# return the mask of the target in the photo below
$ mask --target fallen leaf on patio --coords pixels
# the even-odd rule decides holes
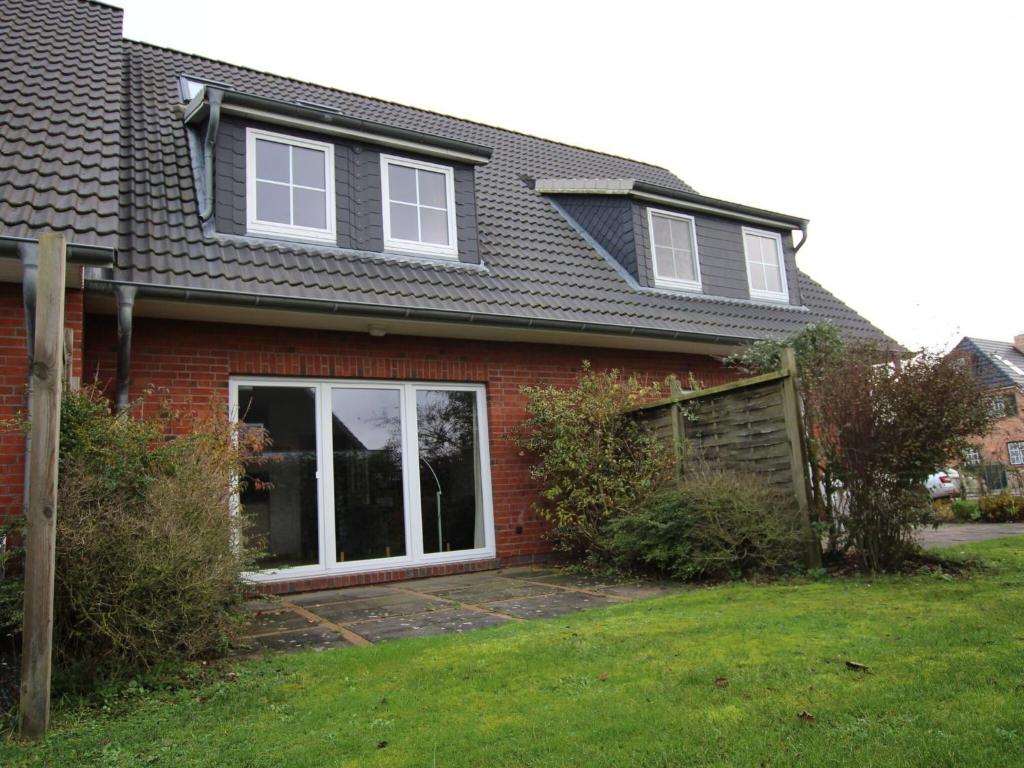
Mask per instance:
[[[388,742],[385,740],[384,740],[377,742],[377,745],[376,745],[378,749],[382,749],[388,746]]]
[[[597,678],[597,680],[602,681],[608,680],[609,675],[608,671],[600,674]]]
[[[717,677],[714,682],[717,688],[724,688],[728,687],[729,683],[728,678],[724,677]]]
[[[803,720],[807,722],[814,722],[815,720],[814,715],[805,710],[798,713],[798,717]]]
[[[870,669],[867,665],[854,661],[847,660],[845,664],[847,668],[856,671],[869,671]]]

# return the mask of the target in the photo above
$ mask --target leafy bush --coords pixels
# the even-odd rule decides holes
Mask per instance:
[[[931,501],[933,522],[943,522],[954,522],[957,518],[953,508],[953,504],[952,499],[944,498]]]
[[[800,559],[804,541],[794,501],[765,485],[758,477],[717,468],[705,467],[688,476],[676,487],[662,491],[635,512],[615,519],[611,522],[608,548],[619,566],[629,569],[651,570],[677,579],[726,578],[777,573],[791,569]]]
[[[224,415],[168,413],[150,418],[132,418],[127,414],[111,415],[108,404],[98,391],[89,388],[65,395],[62,404],[56,549],[54,647],[57,664],[64,672],[80,669],[130,673],[172,660],[208,656],[224,649],[234,630],[243,594],[241,573],[251,567],[253,553],[243,544],[243,516],[229,514],[230,502],[247,453],[261,448],[262,434],[237,431]]]
[[[541,514],[554,524],[551,535],[556,548],[577,557],[597,561],[605,558],[605,528],[610,519],[631,512],[667,480],[673,459],[670,448],[624,411],[657,398],[661,387],[632,378],[623,379],[617,370],[594,372],[585,360],[576,386],[565,388],[547,385],[523,387],[529,416],[513,436],[518,447],[535,458],[530,475],[541,484]]]
[[[841,484],[843,504],[830,510],[835,546],[854,550],[863,565],[873,571],[896,569],[914,549],[913,530],[931,520],[931,509],[923,483],[932,471],[963,451],[973,436],[986,433],[992,420],[979,382],[961,359],[924,353],[896,362],[878,348],[865,345],[850,345],[840,361],[823,372],[807,404],[818,430],[818,442],[826,469]]]
[[[983,497],[978,500],[977,507],[980,515],[980,519],[986,522],[1010,522],[1020,519],[1024,519],[1024,498],[1019,499],[1006,493]]]
[[[964,499],[954,499],[951,506],[954,517],[957,521],[964,522],[973,522],[980,519],[980,513],[976,502]]]

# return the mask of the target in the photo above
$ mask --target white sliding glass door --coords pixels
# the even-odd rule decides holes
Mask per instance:
[[[266,428],[272,443],[264,458],[249,468],[250,482],[239,498],[250,520],[250,535],[258,537],[267,553],[251,579],[268,580],[494,557],[494,532],[489,471],[485,390],[481,385],[466,385],[352,381],[282,382],[271,379],[239,379],[231,381],[231,403],[240,420]]]

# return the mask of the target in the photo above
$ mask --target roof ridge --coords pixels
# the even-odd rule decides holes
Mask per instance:
[[[630,162],[670,174],[685,186],[693,190],[692,186],[669,169],[663,166],[618,154],[593,149],[563,141],[548,138],[471,119],[368,95],[285,75],[278,74],[231,62],[144,41],[123,37],[125,43],[166,51],[216,64],[227,66],[308,86],[320,88],[330,91],[439,117],[524,137],[580,151]],[[85,0],[90,3],[95,0]]]

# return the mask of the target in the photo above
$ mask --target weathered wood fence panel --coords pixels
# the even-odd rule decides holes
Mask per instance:
[[[664,440],[675,447],[677,479],[684,481],[688,466],[698,462],[714,463],[744,473],[758,475],[766,484],[793,495],[808,540],[807,562],[814,567],[820,566],[820,548],[811,531],[809,509],[808,466],[801,422],[801,408],[797,392],[795,362],[791,350],[785,350],[782,370],[723,385],[680,395],[636,409],[635,416],[644,421]]]

